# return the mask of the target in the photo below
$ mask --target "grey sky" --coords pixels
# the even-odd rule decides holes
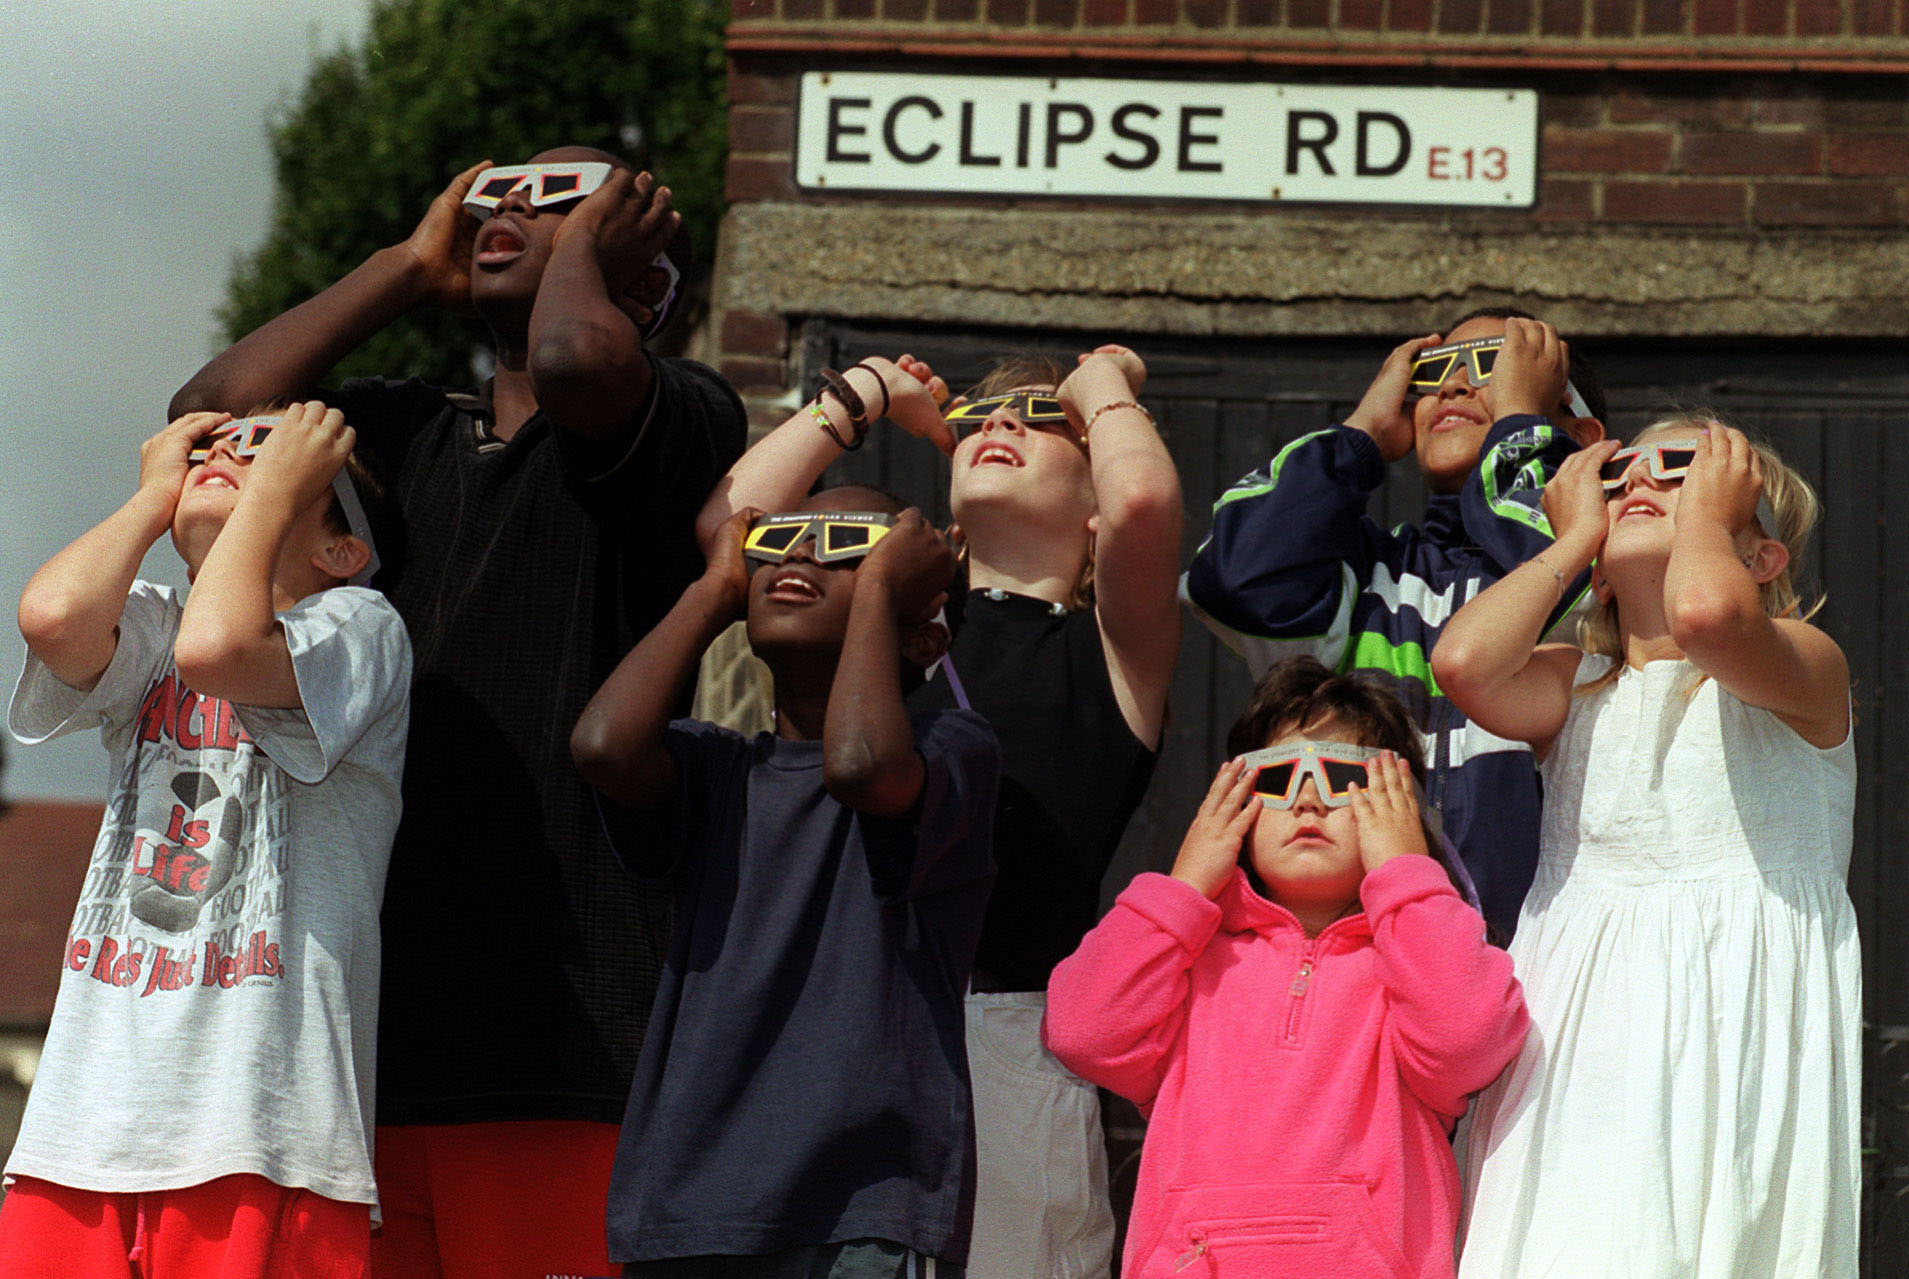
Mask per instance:
[[[136,482],[138,443],[162,425],[169,395],[217,348],[215,311],[235,256],[259,244],[267,223],[273,183],[264,129],[274,109],[294,103],[314,56],[362,37],[370,0],[285,0],[236,4],[228,0],[0,0],[11,57],[0,83],[0,282],[0,642],[0,670],[8,694],[25,655],[12,614],[25,580],[39,564],[126,498]],[[98,797],[106,791],[105,760],[95,734],[33,748],[8,741],[4,788],[9,798]],[[146,576],[183,585],[183,574],[168,542],[147,557]]]

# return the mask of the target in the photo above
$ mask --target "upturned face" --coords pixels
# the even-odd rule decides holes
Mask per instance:
[[[476,232],[470,274],[472,302],[488,321],[511,320],[525,324],[550,256],[558,228],[584,197],[558,205],[533,206],[524,190],[506,196]],[[617,157],[588,147],[560,147],[534,155],[529,162],[602,161],[613,165],[611,180],[626,179],[628,171]]]
[[[1289,907],[1330,908],[1336,914],[1356,902],[1364,874],[1354,811],[1350,805],[1335,807],[1324,804],[1314,780],[1307,776],[1291,809],[1274,809],[1261,804],[1248,839],[1248,863],[1278,903]],[[1333,716],[1303,726],[1285,725],[1274,730],[1266,744],[1269,748],[1300,739],[1354,742],[1359,740]]]
[[[751,647],[768,661],[779,651],[796,652],[839,651],[846,632],[857,572],[866,557],[823,564],[816,560],[814,538],[807,538],[791,547],[778,563],[764,563],[752,568],[746,628]],[[805,511],[889,511],[891,500],[858,487],[842,487],[815,494],[801,509]]]
[[[195,574],[234,510],[250,474],[254,458],[240,455],[231,437],[221,437],[212,443],[205,461],[189,467],[172,517],[171,536],[175,547],[191,573]],[[329,489],[297,515],[281,550],[281,558],[313,554],[335,536],[325,527],[324,517],[331,501]]]
[[[1491,382],[1480,388],[1471,384],[1468,361],[1455,360],[1454,367],[1437,390],[1420,398],[1413,409],[1417,459],[1429,485],[1435,492],[1456,492],[1478,461],[1486,434],[1497,415],[1491,403]],[[1486,337],[1502,337],[1506,330],[1504,319],[1479,316],[1460,325],[1444,338],[1445,345]]]
[[[1095,509],[1091,465],[1081,445],[1066,422],[1026,424],[1006,406],[996,409],[957,444],[951,462],[950,505],[956,519],[973,534],[988,523],[990,515],[1031,517],[1038,524],[1084,525]],[[1014,389],[1052,395],[1052,386],[1028,386]]]

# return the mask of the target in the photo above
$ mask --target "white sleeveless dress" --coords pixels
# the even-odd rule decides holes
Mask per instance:
[[[1615,684],[1577,702],[1546,763],[1540,863],[1511,950],[1534,1024],[1520,1058],[1474,1103],[1465,1151],[1467,1212],[1461,1227],[1460,1279],[1738,1279],[1857,1275],[1861,968],[1856,922],[1844,883],[1851,852],[1855,778],[1853,741],[1818,751],[1767,711],[1749,706],[1680,660],[1624,669]],[[1608,659],[1586,656],[1577,671],[1580,684],[1606,670]]]

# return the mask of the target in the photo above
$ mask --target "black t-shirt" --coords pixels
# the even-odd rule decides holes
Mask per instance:
[[[765,1252],[871,1237],[958,1262],[967,1255],[976,1165],[961,1002],[990,882],[990,821],[1001,764],[993,733],[974,713],[953,711],[914,719],[915,740],[928,770],[921,799],[910,818],[881,819],[846,810],[824,790],[821,743],[743,736],[693,719],[673,722],[664,740],[679,769],[677,796],[668,812],[650,818],[603,804],[612,843],[636,874],[667,877],[679,892],[680,920],[623,1124],[609,1193],[608,1236],[614,1261]]]
[[[378,579],[409,627],[416,658],[403,801],[383,907],[383,967],[378,1064],[378,1121],[389,1124],[568,1118],[615,1122],[621,1114],[670,932],[669,897],[631,882],[609,851],[591,792],[572,767],[567,740],[584,705],[627,650],[661,618],[703,567],[692,524],[705,495],[742,450],[747,424],[734,390],[701,364],[656,358],[653,399],[632,449],[602,474],[587,475],[541,412],[504,443],[492,437],[477,402],[416,381],[352,380],[327,400],[343,410],[402,514],[402,543],[380,547],[385,565]]]
[[[975,963],[975,988],[998,991],[1043,991],[1054,966],[1073,952],[1099,916],[1099,888],[1127,824],[1145,793],[1158,755],[1134,736],[1115,699],[1094,610],[1067,614],[1044,600],[979,589],[969,594],[961,631],[953,640],[950,659],[974,709],[986,718],[1001,740],[1004,766],[993,841],[998,873]],[[910,708],[916,712],[955,705],[950,682],[938,674],[911,695]]]

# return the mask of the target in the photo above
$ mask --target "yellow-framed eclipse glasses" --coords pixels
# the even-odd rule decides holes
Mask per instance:
[[[745,557],[777,564],[805,540],[814,540],[813,557],[817,563],[828,564],[859,558],[868,554],[896,523],[896,516],[875,512],[787,512],[762,515],[752,523],[742,545]]]

